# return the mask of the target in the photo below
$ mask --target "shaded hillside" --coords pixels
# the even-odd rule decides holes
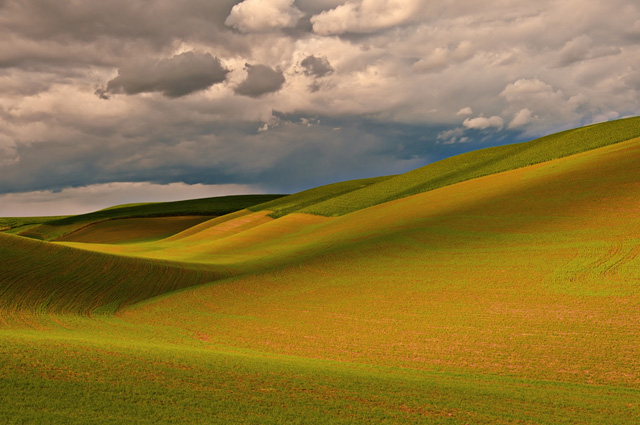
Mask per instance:
[[[125,205],[113,207],[86,214],[67,217],[50,221],[20,233],[20,235],[36,239],[47,240],[54,240],[91,224],[103,221],[127,218],[162,217],[175,216],[209,216],[213,217],[220,216],[252,206],[279,198],[285,195],[239,195],[170,202]]]
[[[68,217],[69,216],[45,216],[41,217],[0,217],[0,232],[3,232],[11,234],[16,234],[20,232],[47,222]]]
[[[219,278],[223,274],[207,267],[197,267],[165,261],[158,261],[121,257],[70,248],[58,245],[0,233],[0,257],[2,261],[2,270],[0,274],[0,315],[7,321],[9,316],[18,317],[35,313],[71,313],[85,315],[96,313],[113,313],[118,309],[158,295]]]
[[[178,216],[176,217],[125,218],[114,220],[107,220],[93,223],[76,231],[57,239],[56,241],[73,242],[114,244],[147,242],[167,238],[206,221],[211,220],[212,216]]]

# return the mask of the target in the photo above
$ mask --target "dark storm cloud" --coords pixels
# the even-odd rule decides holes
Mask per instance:
[[[281,89],[285,81],[285,78],[282,71],[273,69],[265,65],[254,65],[246,64],[245,67],[247,71],[247,78],[239,85],[234,89],[237,94],[253,97],[258,97],[265,94],[275,92]]]
[[[235,34],[229,33],[224,21],[238,0],[186,0],[179,2],[171,0],[150,0],[143,3],[123,0],[70,2],[51,0],[8,0],[0,4],[0,67],[18,67],[22,69],[39,70],[55,66],[59,74],[75,66],[117,66],[124,61],[139,57],[167,55],[175,50],[176,45],[185,42],[216,46],[216,51],[222,55],[249,51],[250,43]]]
[[[75,132],[59,132],[58,136],[42,142],[18,144],[16,154],[20,161],[0,166],[0,193],[54,190],[112,182],[150,182],[164,185],[174,182],[213,184],[231,183],[262,186],[273,192],[291,192],[325,183],[329,180],[347,179],[402,172],[426,163],[432,152],[430,143],[415,146],[416,135],[437,134],[433,129],[400,125],[384,126],[356,117],[339,118],[324,116],[310,117],[275,113],[281,124],[264,132],[257,132],[260,122],[210,122],[205,118],[182,125],[186,116],[195,115],[193,110],[181,111],[186,105],[164,100],[167,108],[157,116],[151,116],[143,111],[133,111],[131,117],[115,132],[107,122],[80,122],[75,125]],[[55,120],[55,117],[42,117],[40,121]],[[144,109],[144,99],[139,100],[139,108]]]
[[[305,74],[319,78],[329,74],[334,71],[331,65],[326,57],[315,57],[314,55],[310,55],[301,61],[301,65],[304,69]]]
[[[105,89],[100,89],[95,93],[104,98],[110,94],[125,93],[130,95],[148,92],[160,92],[168,97],[174,98],[184,96],[191,93],[205,89],[213,85],[224,81],[229,71],[222,66],[219,59],[214,57],[208,53],[204,54],[198,54],[191,52],[186,52],[167,59],[163,59],[156,63],[149,61],[141,61],[125,66],[119,70],[117,77],[109,81]]]
[[[143,38],[149,41],[162,43],[175,38],[192,38],[206,33],[207,28],[222,27],[225,19],[237,0],[186,0],[178,2],[171,0],[152,0],[141,2],[126,0],[62,2],[55,0],[8,0],[0,3],[0,25],[7,32],[21,35],[27,38],[43,40],[61,39],[69,41],[93,42],[110,37],[124,39]]]

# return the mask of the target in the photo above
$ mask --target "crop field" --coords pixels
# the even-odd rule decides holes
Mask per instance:
[[[15,234],[28,229],[50,221],[65,218],[68,216],[47,216],[43,217],[5,217],[7,218],[0,217],[0,232]]]
[[[104,243],[108,244],[131,243],[137,243],[163,239],[167,238],[206,221],[211,220],[212,216],[180,216],[172,217],[129,218],[96,222],[57,239],[59,241],[65,241],[89,243]]]
[[[41,240],[52,241],[70,234],[91,225],[109,220],[137,218],[196,216],[204,216],[215,217],[228,214],[254,205],[272,201],[284,195],[238,195],[236,196],[229,196],[170,202],[131,204],[113,207],[82,215],[57,218],[53,220],[44,220],[38,225],[18,233],[23,236]]]
[[[298,210],[298,212],[328,216],[340,216],[367,207],[483,176],[506,171],[559,158],[604,146],[640,136],[640,116],[566,131],[524,143],[502,146],[474,151],[436,162],[420,168],[332,198],[310,204]]]
[[[555,150],[552,159],[471,178],[465,171],[445,185],[332,217],[302,213],[314,198],[325,202],[390,182],[396,177],[345,184],[244,207],[216,218],[178,227],[166,238],[148,233],[159,224],[115,220],[92,225],[57,242],[45,242],[0,232],[0,423],[85,424],[151,423],[238,424],[629,424],[640,421],[640,138],[626,137],[635,131],[604,124],[550,138]],[[590,142],[604,133],[623,138],[616,143],[591,142],[594,148],[575,152],[576,133]],[[467,169],[488,167],[491,151],[470,157]]]

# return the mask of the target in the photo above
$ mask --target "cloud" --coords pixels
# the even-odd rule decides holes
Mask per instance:
[[[533,120],[532,112],[529,109],[525,108],[519,111],[514,117],[509,124],[508,128],[512,128],[510,129],[521,127],[529,123]]]
[[[434,50],[426,57],[421,59],[413,65],[413,69],[417,72],[431,72],[441,70],[445,68],[449,65],[449,50],[446,48],[439,47]]]
[[[564,94],[561,90],[556,90],[550,85],[538,79],[520,79],[512,83],[508,84],[500,94],[510,105],[510,108],[520,112],[525,109],[537,113],[544,115],[553,114],[561,114],[565,115],[575,109],[576,105],[568,101]]]
[[[111,94],[124,93],[130,95],[142,93],[159,92],[167,97],[174,98],[184,96],[197,91],[205,90],[213,85],[224,81],[229,71],[222,66],[220,60],[208,53],[200,54],[192,52],[186,52],[167,59],[163,59],[159,61],[142,60],[123,66],[118,72],[118,76],[108,82],[106,88],[97,90],[96,94],[105,99]]]
[[[588,35],[580,35],[567,42],[559,53],[558,66],[562,67],[583,61],[610,55],[615,55],[621,53],[621,48],[610,46],[594,46],[593,40]]]
[[[465,130],[466,129],[458,127],[453,129],[447,130],[440,132],[437,136],[437,140],[444,144],[464,143],[470,139],[464,136]]]
[[[246,0],[234,6],[224,23],[228,26],[233,27],[243,32],[259,32],[277,29],[295,27],[298,21],[304,14],[293,5],[294,0]]]
[[[467,128],[472,129],[486,129],[491,127],[502,128],[504,124],[504,122],[502,118],[498,116],[492,116],[488,118],[480,116],[475,118],[468,118],[463,121],[463,125]]]
[[[576,122],[578,117],[578,111],[586,106],[587,98],[581,93],[571,96],[566,96],[562,90],[557,90],[549,84],[536,78],[532,79],[521,79],[507,85],[499,95],[509,103],[506,112],[514,114],[514,119],[510,124],[509,128],[516,128],[529,124],[528,129],[539,132],[541,124],[554,125],[565,123],[565,128],[570,127],[569,123]]]
[[[238,94],[251,97],[257,97],[280,90],[285,82],[285,78],[282,72],[261,64],[255,65],[246,64],[247,75],[246,79],[235,88],[235,92]]]
[[[316,78],[319,78],[332,73],[334,70],[326,57],[315,57],[314,55],[310,55],[303,59],[300,64],[304,69],[305,76],[306,75],[312,76]]]
[[[434,72],[442,70],[453,64],[464,61],[472,57],[474,53],[471,43],[467,41],[462,41],[455,49],[450,49],[447,47],[438,47],[425,57],[421,59],[413,65],[413,70],[417,72]]]
[[[349,1],[330,10],[321,13],[310,18],[315,33],[323,35],[350,33],[368,33],[402,24],[410,20],[419,9],[421,5],[421,0],[361,0],[359,1]]]
[[[594,1],[458,0],[298,0],[292,1],[192,0],[113,0],[106,2],[62,2],[54,0],[0,0],[0,155],[0,192],[21,192],[118,182],[237,184],[264,183],[269,190],[290,191],[333,180],[396,173],[454,153],[537,136],[602,119],[640,114],[640,3],[627,0]],[[308,127],[300,118],[318,117],[321,122]]]
[[[620,114],[616,111],[608,111],[608,112],[596,115],[596,116],[592,118],[591,123],[592,124],[594,124],[608,121],[616,119],[620,117]]]

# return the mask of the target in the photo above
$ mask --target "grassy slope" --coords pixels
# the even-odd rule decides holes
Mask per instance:
[[[16,234],[20,232],[52,220],[56,220],[68,217],[66,216],[45,216],[43,217],[0,217],[0,232],[3,232],[11,234]]]
[[[640,139],[559,160],[470,181],[399,200],[334,219],[313,218],[312,229],[300,230],[297,237],[285,232],[268,248],[259,244],[261,228],[303,217],[295,214],[246,230],[243,242],[236,233],[220,249],[223,255],[235,239],[241,252],[234,260],[241,261],[257,253],[292,258],[330,240],[320,256],[285,268],[190,290],[120,313],[120,318],[130,324],[153,323],[162,340],[180,340],[180,344],[218,349],[225,347],[351,363],[424,370],[413,377],[422,383],[453,379],[459,386],[449,400],[434,404],[452,417],[440,418],[447,423],[467,423],[516,423],[527,418],[538,423],[624,423],[640,417],[637,402],[640,371],[636,347],[640,344],[640,324],[637,320],[640,241],[640,169]],[[427,394],[410,385],[418,396],[403,404],[412,412],[429,405]],[[500,378],[500,391],[490,395],[478,390],[478,384]],[[304,373],[314,384],[328,375],[313,375],[311,369]],[[404,420],[427,421],[426,417],[406,412]],[[373,368],[369,383],[388,373]],[[427,385],[428,393],[442,394],[443,387]],[[374,396],[363,387],[358,390],[363,399]],[[536,402],[526,405],[519,402],[529,397]],[[557,388],[553,382],[575,385]],[[591,404],[600,397],[606,404]]]
[[[270,248],[260,244],[260,227],[271,227],[283,218],[246,231],[250,244],[234,235],[223,245],[213,245],[224,257],[235,239],[240,249],[236,262],[258,254],[287,259],[294,264],[299,255],[330,241],[315,258],[269,272],[237,279],[223,285],[198,288],[121,314],[133,323],[150,321],[180,328],[192,335],[201,335],[213,345],[231,346],[298,356],[425,369],[508,375],[539,379],[636,387],[640,384],[640,362],[635,348],[640,344],[640,323],[637,319],[640,291],[636,284],[640,276],[640,205],[636,202],[640,195],[640,139],[560,160],[466,182],[314,224],[309,232],[300,233],[291,240],[284,236],[274,239]],[[208,313],[175,317],[167,312],[190,310]],[[177,255],[188,255],[176,245]]]
[[[238,195],[171,202],[135,204],[130,204],[109,208],[86,214],[72,216],[50,221],[20,233],[23,236],[44,240],[54,240],[92,224],[107,220],[130,218],[163,217],[174,216],[219,216],[282,197],[284,195]]]
[[[522,167],[586,151],[640,136],[640,117],[634,117],[566,131],[540,138],[530,142],[496,147],[471,152],[433,163],[413,171],[388,179],[367,186],[320,202],[314,202],[296,211],[325,216],[340,216],[360,209],[467,180],[479,177]]]
[[[202,225],[162,242],[125,246],[86,245],[92,249],[187,261],[196,269],[208,264],[222,264],[248,275],[167,295],[122,310],[113,318],[82,319],[71,315],[50,315],[36,320],[49,332],[30,331],[13,316],[0,336],[2,394],[9,395],[0,415],[7,423],[21,417],[37,423],[119,423],[125,420],[148,423],[632,423],[640,418],[639,396],[640,292],[635,284],[640,278],[640,204],[640,139],[546,163],[468,181],[369,208],[333,219],[295,214],[275,220],[246,211]],[[16,258],[42,258],[24,250]],[[127,263],[145,260],[105,256]],[[19,240],[6,236],[0,244]]]
[[[173,262],[126,258],[79,250],[11,235],[0,234],[0,257],[2,261],[2,272],[0,276],[0,324],[11,325],[13,320],[33,322],[34,317],[47,313],[59,313],[89,315],[97,313],[113,313],[117,309],[167,292],[213,280],[223,275],[222,271],[217,272],[211,267],[191,267]]]
[[[269,210],[271,218],[278,218],[294,212],[296,212],[315,204],[346,194],[389,179],[395,176],[383,176],[371,178],[360,179],[330,184],[307,190],[278,199],[250,207],[248,208],[253,211],[258,211]]]
[[[57,239],[57,241],[92,243],[104,243],[111,244],[148,242],[167,238],[206,221],[211,220],[211,216],[180,216],[176,217],[163,217],[129,218],[97,222]]]

